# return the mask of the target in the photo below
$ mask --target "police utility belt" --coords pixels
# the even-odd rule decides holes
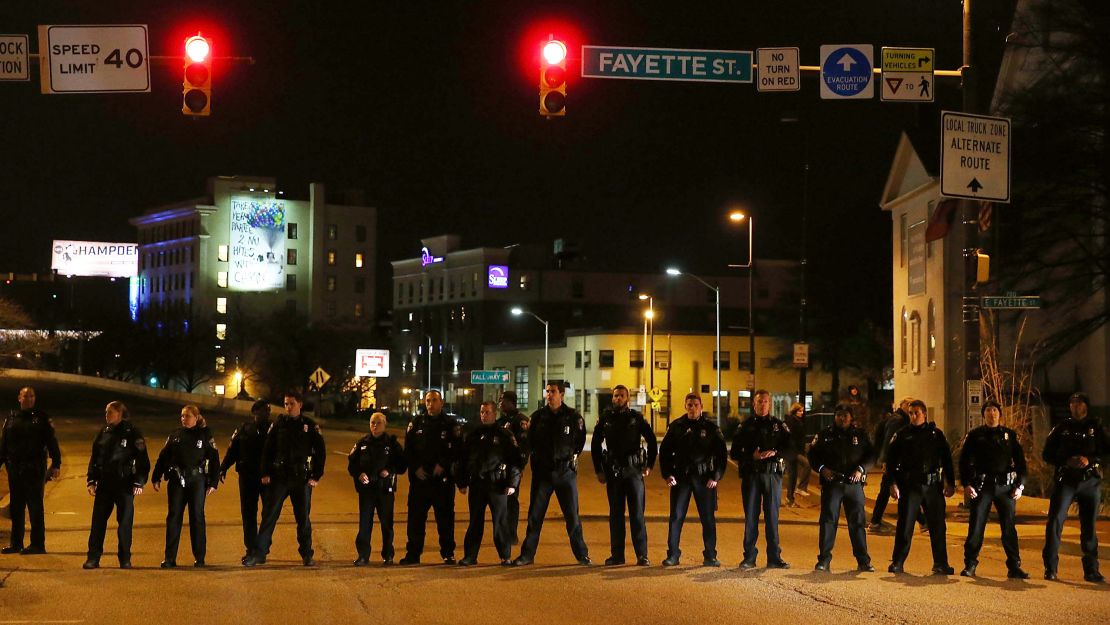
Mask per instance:
[[[577,471],[578,461],[578,456],[576,454],[566,459],[556,459],[553,463],[553,469],[557,471],[568,470],[568,469]]]
[[[170,468],[170,471],[176,474],[181,485],[184,486],[187,479],[193,477],[205,475],[205,467],[201,466],[185,469],[175,466]]]
[[[750,466],[751,472],[759,474],[783,474],[785,470],[785,459],[781,457],[777,457],[769,461],[755,461]]]
[[[642,447],[635,453],[623,458],[616,458],[607,452],[603,460],[603,464],[608,474],[618,477],[637,475],[641,474],[646,464],[646,452]]]
[[[983,489],[987,484],[991,484],[995,486],[1011,486],[1017,483],[1018,479],[1018,474],[1012,471],[1005,473],[996,473],[980,474],[976,476],[972,483],[977,490]]]
[[[509,472],[506,464],[502,463],[492,468],[479,471],[476,477],[479,480],[491,484],[497,485],[508,481]]]
[[[284,461],[278,461],[275,465],[276,473],[284,477],[290,478],[307,479],[311,470],[311,456],[304,461],[288,463]]]
[[[867,484],[867,472],[861,472],[861,478],[856,482],[852,482],[850,479],[850,474],[840,472],[824,467],[824,468],[829,470],[833,475],[832,479],[821,478],[824,483],[835,484],[847,484],[852,485],[857,484],[862,486]]]
[[[1055,481],[1060,482],[1072,482],[1077,483],[1085,481],[1092,478],[1102,479],[1103,473],[1100,463],[1093,463],[1082,469],[1076,469],[1065,466],[1057,467],[1055,475]]]
[[[685,469],[685,474],[687,477],[698,478],[715,474],[715,468],[714,463],[711,459],[706,461],[694,463]]]

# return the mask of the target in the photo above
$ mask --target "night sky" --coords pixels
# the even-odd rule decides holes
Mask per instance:
[[[180,55],[183,38],[199,30],[214,37],[215,55],[254,56],[254,66],[216,62],[211,118],[194,120],[180,114],[182,64],[176,60],[151,66],[151,94],[41,95],[35,70],[30,83],[0,83],[0,125],[4,154],[0,175],[0,208],[5,226],[0,253],[0,271],[33,271],[48,268],[50,239],[135,240],[126,219],[154,206],[203,194],[205,177],[220,174],[272,175],[296,196],[304,194],[310,181],[323,181],[332,189],[359,188],[379,211],[381,260],[416,255],[419,237],[454,231],[467,247],[578,239],[597,266],[652,271],[674,261],[695,272],[714,273],[746,256],[746,238],[722,219],[727,207],[739,202],[755,213],[757,257],[798,257],[803,161],[810,154],[809,233],[815,307],[836,303],[836,315],[889,320],[890,221],[877,205],[900,128],[959,105],[957,80],[940,80],[934,105],[820,100],[816,75],[804,75],[801,94],[759,94],[754,86],[581,79],[577,59],[580,44],[738,50],[775,46],[800,46],[803,65],[816,65],[821,44],[873,43],[877,57],[882,45],[936,47],[937,68],[954,69],[960,65],[961,4],[958,0],[807,2],[617,2],[333,2],[280,0],[263,2],[8,2],[0,11],[0,33],[29,33],[35,51],[36,24],[149,24],[151,54]],[[538,49],[548,31],[567,38],[571,53],[567,117],[548,122],[537,114]],[[803,123],[783,124],[780,117],[798,110]]]

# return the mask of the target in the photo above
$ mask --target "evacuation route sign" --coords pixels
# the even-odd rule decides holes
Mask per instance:
[[[1010,141],[1011,121],[1006,118],[989,117],[956,112],[944,111],[942,115],[941,150],[941,194],[948,197],[993,201],[1005,203],[1010,203]]]
[[[824,99],[869,99],[874,97],[873,62],[873,46],[869,44],[859,45],[824,45],[820,46],[821,70],[820,95]]]

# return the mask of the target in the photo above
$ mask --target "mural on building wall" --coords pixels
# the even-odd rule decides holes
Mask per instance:
[[[251,199],[231,199],[229,266],[228,286],[230,290],[247,291],[262,291],[279,289],[284,287],[285,239],[286,216],[284,203],[279,201]]]

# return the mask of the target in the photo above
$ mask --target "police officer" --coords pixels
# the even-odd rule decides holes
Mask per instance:
[[[36,398],[34,389],[28,386],[20,389],[18,395],[19,409],[10,413],[0,432],[0,465],[7,468],[12,526],[9,546],[0,549],[3,554],[19,553],[25,555],[45,553],[44,482],[59,477],[61,464],[61,453],[51,421],[45,413],[35,408]],[[31,524],[30,543],[24,546],[24,509]],[[46,466],[47,454],[50,458],[50,468]]]
[[[134,497],[141,494],[150,472],[150,463],[145,441],[141,433],[130,421],[127,407],[121,401],[111,401],[105,408],[105,427],[100,430],[93,443],[87,474],[87,490],[94,498],[87,558],[83,565],[84,569],[98,569],[108,520],[115,508],[118,524],[118,560],[121,569],[131,569],[131,549],[134,514]]]
[[[272,542],[272,538],[286,498],[290,499],[297,525],[298,551],[305,566],[314,566],[310,515],[312,492],[323,475],[326,455],[324,442],[319,426],[309,417],[302,415],[303,398],[297,390],[284,393],[283,404],[286,414],[280,415],[270,428],[264,441],[261,484],[268,486],[267,499],[264,503],[262,517],[254,552],[243,561],[244,566],[251,567],[265,562]]]
[[[433,509],[439,537],[440,555],[445,564],[455,564],[454,552],[455,548],[454,523],[455,487],[450,473],[461,443],[461,430],[460,425],[443,413],[443,398],[439,391],[429,389],[424,398],[426,414],[416,416],[408,425],[405,440],[405,452],[409,469],[408,517],[406,554],[400,561],[401,566],[419,564],[425,541],[426,525],[429,508]]]
[[[169,436],[155,463],[151,478],[151,484],[157,492],[163,477],[168,480],[167,496],[168,506],[165,555],[160,568],[175,568],[184,510],[188,506],[191,547],[194,558],[194,567],[204,567],[206,550],[206,528],[204,507],[206,496],[215,491],[219,480],[219,457],[215,441],[196,405],[185,405],[180,414],[181,427]]]
[[[819,553],[815,570],[825,572],[829,570],[842,505],[847,520],[848,531],[859,571],[869,572],[874,571],[866,544],[866,520],[864,488],[867,472],[874,460],[873,448],[865,430],[853,425],[853,413],[850,405],[842,404],[835,407],[834,424],[818,433],[808,455],[810,464],[819,474],[821,482],[821,509],[819,523]]]
[[[240,506],[242,521],[245,552],[240,562],[246,561],[257,542],[259,501],[264,502],[267,489],[261,482],[262,452],[266,436],[271,424],[269,403],[264,400],[259,400],[254,403],[251,409],[251,420],[244,422],[233,432],[227,452],[220,466],[220,481],[224,482],[228,470],[234,465],[238,476]]]
[[[967,537],[964,547],[964,568],[959,575],[967,577],[975,576],[986,525],[992,502],[998,515],[1009,578],[1026,579],[1030,577],[1022,568],[1015,522],[1016,501],[1021,497],[1027,472],[1025,456],[1015,431],[1001,425],[1001,406],[997,402],[987,401],[980,410],[985,424],[970,431],[964,441],[959,461],[960,479],[969,502],[970,514]]]
[[[906,397],[901,400],[897,409],[884,421],[880,423],[876,429],[874,441],[878,463],[885,464],[889,444],[895,433],[909,424],[909,405],[914,400],[910,397]],[[872,532],[878,532],[882,530],[882,519],[890,497],[890,488],[893,482],[893,473],[888,468],[883,473],[875,503],[869,528]]]
[[[740,425],[733,441],[730,456],[739,465],[745,522],[743,559],[739,568],[746,570],[756,568],[760,510],[766,515],[765,521],[768,568],[790,568],[781,557],[778,527],[778,515],[781,502],[782,480],[786,458],[792,451],[790,431],[784,423],[771,415],[771,399],[769,391],[757,390],[753,398],[753,414]]]
[[[583,536],[578,509],[577,466],[578,457],[584,446],[586,434],[584,420],[578,412],[563,403],[565,387],[562,381],[548,381],[545,390],[545,405],[531,415],[529,430],[530,435],[532,476],[527,531],[519,555],[512,563],[519,567],[533,564],[544,519],[552,493],[556,495],[563,515],[573,555],[580,565],[592,565]]]
[[[691,495],[694,499],[702,527],[703,549],[703,566],[720,567],[716,549],[716,528],[717,486],[722,477],[727,460],[727,451],[723,436],[716,424],[704,418],[701,399],[695,392],[685,396],[686,414],[670,423],[659,450],[661,476],[670,488],[670,507],[667,556],[663,563],[664,567],[679,565],[681,555],[680,542],[683,525],[688,512]]]
[[[898,517],[895,540],[889,572],[898,574],[903,572],[904,562],[909,553],[917,517],[923,505],[930,536],[933,559],[933,573],[937,575],[952,575],[954,570],[948,563],[946,547],[945,498],[954,495],[954,479],[951,451],[944,435],[933,423],[928,422],[926,404],[920,400],[913,400],[909,407],[910,424],[893,435],[887,454],[887,470],[892,472],[891,497],[898,502]]]
[[[805,417],[803,404],[795,402],[791,405],[788,413],[784,421],[791,434],[791,453],[784,455],[785,466],[784,479],[786,483],[787,497],[786,506],[791,507],[797,507],[794,496],[796,489],[800,486],[802,494],[808,495],[808,485],[812,469],[808,463],[805,449],[806,439],[804,421]]]
[[[1100,572],[1097,553],[1098,544],[1095,526],[1101,499],[1102,466],[1110,452],[1110,440],[1100,423],[1089,416],[1089,399],[1084,393],[1074,393],[1069,400],[1070,417],[1055,427],[1046,440],[1043,455],[1045,461],[1056,466],[1050,503],[1043,555],[1046,580],[1056,580],[1061,533],[1069,507],[1074,500],[1078,502],[1080,526],[1080,542],[1085,581],[1100,583],[1105,579]]]
[[[591,455],[598,480],[606,486],[610,511],[609,516],[611,555],[604,563],[608,566],[624,564],[625,532],[625,509],[627,505],[633,545],[638,566],[649,566],[647,535],[645,519],[645,497],[644,480],[654,466],[658,450],[654,432],[641,413],[629,408],[629,389],[623,385],[616,385],[613,390],[612,405],[601,414],[592,436]]]
[[[527,464],[529,456],[529,439],[528,434],[529,422],[528,417],[518,410],[516,393],[512,391],[504,391],[501,395],[499,403],[501,414],[497,421],[498,425],[509,430],[517,441],[521,456],[521,463],[522,467]],[[520,511],[519,507],[520,493],[518,488],[507,498],[507,508],[505,518],[510,537],[510,544],[514,545],[518,543],[518,532]]]
[[[352,476],[359,500],[359,528],[355,541],[358,558],[353,562],[354,566],[364,566],[368,563],[371,550],[371,538],[375,511],[380,524],[382,540],[381,551],[383,565],[392,565],[394,556],[393,533],[393,516],[397,476],[406,472],[407,464],[402,448],[395,435],[385,434],[387,419],[382,412],[374,412],[369,421],[370,433],[355,444],[348,455],[348,473]]]
[[[494,544],[502,565],[510,565],[511,545],[505,518],[507,498],[518,490],[523,466],[517,442],[509,430],[497,425],[497,408],[491,400],[480,405],[481,425],[466,436],[454,474],[460,492],[468,495],[470,519],[464,540],[464,556],[458,563],[463,566],[475,566],[483,537],[485,510],[489,506],[493,524]]]

